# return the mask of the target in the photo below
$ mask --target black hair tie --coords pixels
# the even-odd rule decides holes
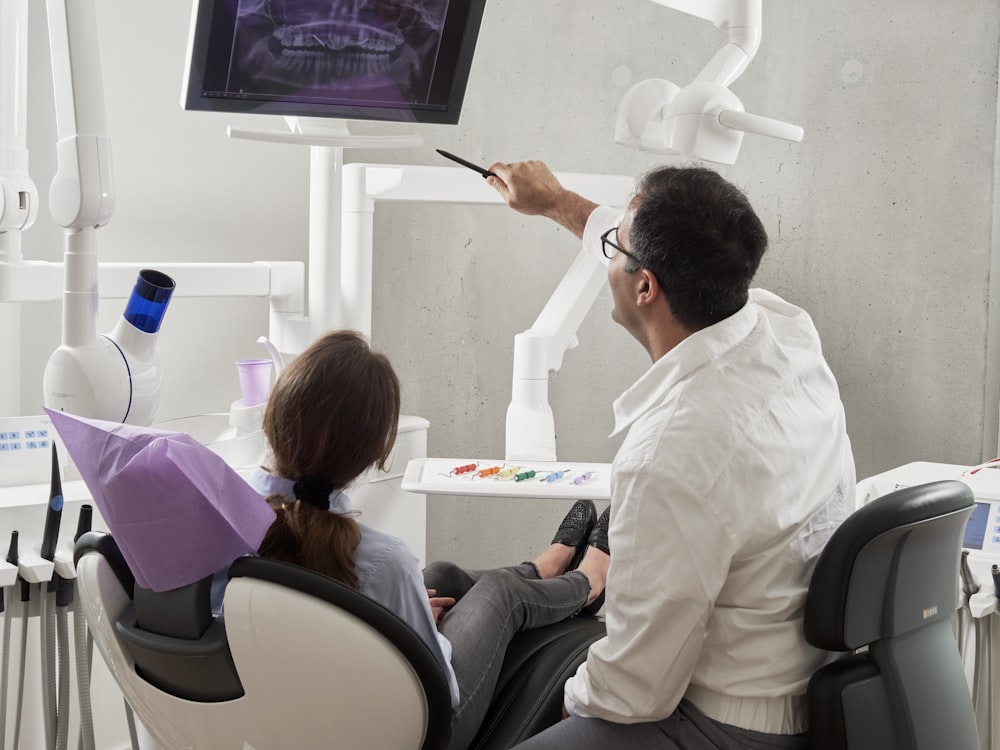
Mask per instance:
[[[334,488],[333,483],[327,479],[311,477],[306,477],[296,480],[292,488],[296,499],[309,504],[322,510],[329,510],[330,506],[329,498]]]

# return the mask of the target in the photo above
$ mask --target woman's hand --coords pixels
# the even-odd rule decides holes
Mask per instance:
[[[446,610],[455,605],[456,599],[452,597],[437,597],[435,589],[427,589],[427,593],[429,598],[432,613],[435,623],[439,623]]]

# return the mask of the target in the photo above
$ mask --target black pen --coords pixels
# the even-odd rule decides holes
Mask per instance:
[[[441,149],[435,149],[439,154],[447,158],[480,174],[485,178],[492,176],[497,176],[492,172],[479,166]]]
[[[1000,599],[1000,568],[997,564],[993,564],[991,570],[994,583],[995,591],[996,596]]]

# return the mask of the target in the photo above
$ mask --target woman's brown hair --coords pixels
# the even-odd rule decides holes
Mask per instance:
[[[353,331],[332,331],[320,337],[286,368],[276,382],[265,411],[263,426],[273,457],[272,471],[282,477],[295,481],[300,500],[272,494],[267,500],[278,512],[258,551],[262,556],[289,561],[321,572],[358,589],[353,555],[360,540],[360,528],[351,516],[324,511],[325,499],[331,491],[344,489],[372,465],[384,470],[395,441],[400,405],[400,383],[386,356],[373,350],[362,335]]]

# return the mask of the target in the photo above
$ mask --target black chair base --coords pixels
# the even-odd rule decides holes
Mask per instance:
[[[518,634],[508,648],[491,706],[476,737],[468,750],[506,750],[558,722],[562,715],[564,684],[586,658],[589,646],[606,634],[605,622],[592,616],[579,615],[556,624]]]

